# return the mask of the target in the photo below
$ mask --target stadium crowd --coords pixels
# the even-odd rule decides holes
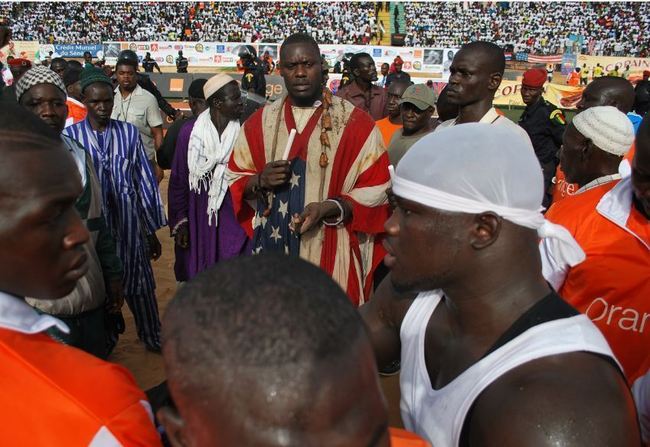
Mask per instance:
[[[468,41],[481,40],[492,41],[503,47],[512,45],[515,52],[521,51],[538,54],[561,54],[568,43],[567,37],[572,34],[584,37],[581,53],[607,56],[614,55],[647,56],[650,44],[650,36],[647,31],[650,27],[650,4],[646,2],[605,3],[601,2],[502,2],[489,4],[476,2],[467,4],[442,2],[404,2],[407,29],[406,46],[429,46],[456,47]]]
[[[305,32],[312,35],[322,44],[369,44],[377,29],[376,4],[371,2],[315,3],[271,2],[194,2],[149,2],[146,8],[134,8],[132,3],[116,1],[83,3],[39,2],[28,3],[0,2],[0,18],[7,18],[12,24],[14,38],[18,40],[38,40],[42,43],[97,43],[108,40],[159,40],[276,42],[295,32]],[[513,50],[539,54],[556,54],[562,52],[571,33],[584,37],[581,52],[596,55],[618,55],[645,56],[649,50],[650,7],[648,2],[607,3],[601,2],[540,2],[536,3],[502,2],[483,3],[405,2],[406,46],[431,46],[456,47],[473,40],[490,40],[502,46],[512,46]]]

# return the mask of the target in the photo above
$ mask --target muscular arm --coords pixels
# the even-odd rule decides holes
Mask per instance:
[[[416,294],[400,294],[395,291],[391,283],[389,274],[378,287],[372,299],[360,308],[360,312],[371,340],[379,368],[384,367],[399,359],[401,350],[400,335],[401,323]]]
[[[574,447],[619,447],[640,445],[640,437],[633,401],[622,376],[614,367],[594,354],[581,352],[544,357],[521,366],[503,376],[485,390],[476,401],[467,431],[470,447],[549,447],[553,446]]]

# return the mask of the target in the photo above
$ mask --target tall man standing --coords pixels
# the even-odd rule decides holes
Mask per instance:
[[[518,123],[526,132],[530,138],[537,157],[541,165],[544,177],[544,188],[545,194],[543,206],[548,208],[552,201],[552,180],[555,175],[558,162],[558,154],[561,144],[566,122],[564,116],[560,110],[543,98],[543,87],[546,77],[546,71],[541,68],[528,70],[524,73],[522,82],[521,95],[526,107]]]
[[[232,200],[225,177],[226,167],[240,130],[239,118],[243,109],[241,93],[237,81],[225,74],[214,75],[204,86],[203,91],[209,108],[201,113],[196,119],[185,124],[179,135],[169,185],[169,223],[176,246],[176,259],[175,272],[177,281],[186,281],[215,263],[243,254],[250,254],[249,240],[246,233],[239,224],[233,210]]]
[[[228,176],[236,215],[253,239],[255,252],[277,251],[304,258],[321,267],[339,283],[355,304],[366,300],[372,271],[382,257],[374,236],[382,232],[381,224],[388,214],[385,192],[389,184],[388,158],[379,132],[369,115],[357,108],[345,106],[345,102],[322,87],[322,67],[318,45],[313,38],[298,32],[285,40],[280,50],[280,69],[288,94],[272,104],[264,106],[247,120],[234,148],[229,164]],[[290,133],[294,128],[297,133],[286,159],[284,153]]]
[[[494,97],[503,77],[505,66],[505,57],[502,49],[491,42],[478,41],[463,45],[454,57],[451,65],[449,82],[446,88],[448,105],[459,107],[457,118],[442,122],[435,131],[459,124],[477,122],[499,125],[506,125],[515,129],[524,136],[525,132],[513,122],[506,117],[499,114],[493,106]]]
[[[115,98],[111,118],[132,124],[138,129],[150,164],[159,181],[162,180],[162,171],[156,161],[156,152],[162,143],[163,138],[162,125],[162,120],[157,102],[154,96],[139,85],[137,81],[137,62],[127,58],[122,58],[117,60],[116,69],[116,78],[119,86],[115,89]]]
[[[595,325],[556,295],[542,276],[538,242],[540,237],[552,241],[564,258],[573,265],[585,258],[575,241],[562,227],[548,223],[539,212],[543,195],[542,174],[528,137],[511,127],[472,123],[424,136],[401,160],[394,175],[391,200],[396,209],[386,224],[386,264],[392,271],[363,310],[380,367],[401,358],[401,411],[406,428],[422,435],[437,447],[478,446],[639,446],[638,424],[629,390],[607,343]]]
[[[387,113],[386,107],[387,103],[387,93],[384,88],[374,85],[378,78],[375,62],[371,56],[367,53],[356,53],[351,57],[349,65],[354,80],[344,88],[338,91],[337,95],[370,114],[372,118],[376,121],[385,117]]]
[[[139,338],[144,341],[148,350],[160,353],[160,324],[155,294],[155,283],[150,259],[159,259],[162,247],[155,234],[156,230],[166,225],[161,199],[137,129],[131,124],[111,119],[110,112],[113,108],[113,98],[111,81],[99,68],[93,68],[82,73],[81,88],[88,114],[85,120],[67,128],[64,133],[82,143],[91,155],[102,187],[103,208],[107,223],[117,241],[118,255],[124,264],[124,292],[127,303],[134,316]]]

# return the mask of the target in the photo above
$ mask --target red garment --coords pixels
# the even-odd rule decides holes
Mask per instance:
[[[647,372],[644,367],[650,353],[650,222],[631,204],[632,194],[630,178],[610,182],[565,199],[551,207],[546,215],[547,219],[566,227],[586,253],[586,260],[569,270],[562,286],[558,293],[580,311],[588,315],[603,333],[620,363],[630,384]]]
[[[388,99],[387,94],[387,90],[378,86],[371,85],[369,94],[363,91],[356,82],[352,82],[338,91],[336,95],[350,102],[355,106],[368,113],[376,121],[381,119],[387,116],[387,112],[386,108]]]
[[[390,427],[389,430],[391,445],[391,447],[431,447],[430,444],[420,437],[412,433],[402,429]]]

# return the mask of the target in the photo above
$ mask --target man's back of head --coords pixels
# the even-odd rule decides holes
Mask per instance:
[[[341,289],[323,271],[300,259],[274,255],[235,258],[202,273],[181,289],[167,311],[164,327],[164,355],[170,390],[178,408],[178,415],[168,408],[158,412],[172,440],[180,436],[201,445],[248,445],[252,446],[311,445],[345,446],[387,445],[387,415],[377,382],[373,355],[359,316]]]
[[[634,89],[631,83],[624,78],[613,76],[595,78],[584,90],[580,101],[577,105],[578,110],[582,110],[596,106],[611,106],[615,107],[624,113],[629,113],[633,108],[635,97]]]

